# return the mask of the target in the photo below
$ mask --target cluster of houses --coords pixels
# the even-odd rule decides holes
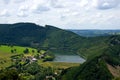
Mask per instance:
[[[26,55],[20,58],[21,59],[17,58],[12,58],[12,61],[16,62],[18,60],[22,61],[20,62],[25,62],[30,63],[39,61],[37,60],[40,59],[44,59],[47,54],[48,53],[43,53],[45,54],[39,54],[37,58],[34,56],[30,55]],[[19,55],[18,54],[18,56],[19,56]]]

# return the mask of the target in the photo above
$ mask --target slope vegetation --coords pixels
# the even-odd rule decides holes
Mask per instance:
[[[61,80],[111,80],[115,78],[119,80],[119,76],[115,76],[112,70],[115,68],[118,70],[120,65],[120,37],[119,35],[113,36],[107,36],[91,37],[93,38],[87,37],[82,37],[72,32],[65,30],[60,29],[49,25],[44,26],[40,26],[33,23],[18,23],[16,24],[0,24],[0,44],[14,45],[27,46],[42,49],[52,51],[53,53],[66,54],[78,54],[86,59],[87,61],[80,66],[76,67],[69,68],[64,70],[63,71],[61,74]],[[116,75],[119,75],[119,71],[118,74]],[[115,67],[119,66],[118,67],[118,68]]]
[[[109,47],[104,50],[100,55],[96,55],[95,57],[90,57],[85,63],[78,67],[74,67],[69,69],[61,75],[64,75],[62,76],[62,80],[111,80],[116,78],[116,80],[119,80],[120,78],[120,74],[119,76],[120,72],[119,73],[120,69],[119,70],[120,63],[120,36],[111,36],[109,39]]]
[[[82,37],[72,32],[64,30],[48,25],[45,26],[45,27],[37,25],[33,23],[18,23],[14,24],[0,24],[0,43],[3,44],[18,45],[23,46],[27,46],[36,48],[40,48],[50,50],[55,53],[66,54],[76,54],[76,53],[87,58],[88,58],[89,54],[93,54],[94,56],[93,52],[98,52],[102,51],[106,46],[107,48],[107,43],[108,37],[98,37],[90,38]]]

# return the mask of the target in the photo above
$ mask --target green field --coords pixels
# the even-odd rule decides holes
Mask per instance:
[[[17,54],[22,54],[25,49],[28,48],[29,49],[29,53],[33,53],[32,52],[33,49],[36,53],[37,50],[33,48],[25,47],[16,46],[10,47],[12,46],[1,45],[0,48],[0,69],[5,68],[11,65],[12,63],[11,58],[10,57]],[[15,53],[11,53],[11,50],[13,50],[16,49],[16,52]]]
[[[10,57],[14,54],[0,52],[0,69],[3,68],[10,66],[12,63],[11,58]]]
[[[28,48],[29,50],[29,54],[25,54],[25,56],[32,56],[33,53],[32,52],[33,49],[35,51],[34,56],[37,52],[37,50],[33,48],[27,47],[13,46],[14,47],[3,45],[1,45],[0,48],[0,69],[8,67],[12,64],[14,63],[12,62],[10,57],[14,55],[21,54],[22,54],[25,49]],[[41,65],[45,67],[61,68],[65,68],[63,69],[70,67],[77,66],[81,65],[77,63],[73,63],[59,62],[42,62],[42,60],[38,60],[39,65]],[[16,49],[16,51],[17,52],[13,53],[10,51],[13,50]],[[39,52],[43,53],[46,51],[42,50]]]
[[[1,45],[0,48],[0,52],[7,53],[11,53],[11,49],[12,50],[16,49],[16,53],[19,53],[17,54],[22,53],[23,53],[23,51],[27,48],[28,48],[30,53],[32,53],[32,51],[33,49],[36,53],[36,49],[28,47],[13,46],[11,47],[12,46]]]
[[[65,69],[70,67],[79,66],[81,64],[77,63],[73,63],[61,62],[46,62],[42,63],[40,62],[38,63],[44,67],[49,67],[56,68],[60,68]]]

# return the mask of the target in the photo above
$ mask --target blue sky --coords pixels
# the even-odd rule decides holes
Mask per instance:
[[[45,26],[46,24],[56,26],[60,28],[67,29],[120,29],[120,0],[0,0],[0,23],[9,23],[26,22],[30,22]]]

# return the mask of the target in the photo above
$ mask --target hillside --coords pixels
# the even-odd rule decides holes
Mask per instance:
[[[29,46],[36,41],[36,43],[39,39],[39,42],[42,42],[42,38],[43,40],[45,36],[44,37],[45,33],[45,29],[42,27],[32,23],[16,23],[18,24],[13,24],[5,25],[7,24],[3,25],[4,24],[0,25],[0,31],[1,29],[0,34],[1,38],[0,36],[0,42],[4,44],[8,44],[6,43],[12,44],[25,46]],[[6,28],[3,27],[6,26]]]
[[[120,67],[119,69],[120,63],[120,36],[111,36],[109,39],[109,47],[102,52],[104,53],[101,53],[101,54],[94,57],[89,58],[85,63],[78,67],[74,67],[69,69],[65,72],[63,72],[62,80],[110,80],[114,79],[116,80],[120,80]]]
[[[0,43],[3,44],[16,45],[25,46],[29,46],[31,47],[43,49],[50,50],[55,53],[66,54],[76,54],[76,53],[81,55],[87,57],[89,56],[89,52],[91,52],[91,50],[95,50],[99,48],[104,45],[105,48],[107,45],[105,41],[106,41],[108,37],[98,37],[90,38],[82,37],[72,32],[65,30],[60,29],[53,26],[47,25],[44,27],[45,26],[40,26],[33,23],[17,23],[15,24],[0,24]],[[84,51],[86,52],[83,52]]]
[[[55,53],[60,54],[77,54],[81,56],[86,59],[86,62],[77,67],[71,67],[64,70],[62,70],[62,72],[60,76],[61,80],[111,80],[116,78],[119,80],[119,76],[120,56],[120,35],[108,36],[90,37],[83,37],[76,34],[70,31],[65,30],[57,28],[53,26],[48,25],[44,26],[40,26],[33,23],[17,23],[15,24],[0,24],[0,44],[5,44],[9,46],[16,45],[20,46],[31,47],[36,48],[42,50],[49,51],[55,54]],[[24,65],[22,65],[23,70],[24,69]],[[32,65],[38,65],[36,63]],[[18,67],[18,71],[20,69],[22,69]],[[13,65],[16,67],[17,67],[17,65]],[[34,76],[31,72],[30,74],[31,74]],[[47,64],[46,62],[45,66]],[[31,66],[30,70],[32,68]],[[29,74],[29,69],[28,72]],[[117,71],[119,72],[114,72]],[[37,74],[38,76],[38,71]],[[45,74],[44,77],[46,76]]]

